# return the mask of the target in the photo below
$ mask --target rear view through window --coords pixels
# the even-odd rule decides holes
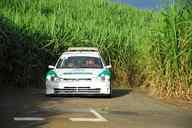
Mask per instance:
[[[103,65],[101,59],[96,57],[79,56],[78,56],[72,56],[67,58],[61,59],[58,61],[57,68],[103,68]]]

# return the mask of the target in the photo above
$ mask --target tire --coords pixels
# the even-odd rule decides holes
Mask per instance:
[[[112,94],[111,93],[104,96],[107,98],[112,98]]]
[[[50,97],[52,97],[56,95],[54,94],[45,94],[45,96]]]

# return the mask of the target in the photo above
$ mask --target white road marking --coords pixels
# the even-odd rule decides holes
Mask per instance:
[[[106,122],[107,120],[93,109],[91,108],[90,107],[89,112],[93,113],[96,117],[97,118],[68,118],[72,121],[80,121],[93,122]]]
[[[103,116],[98,113],[93,109],[90,109],[90,113],[91,111],[96,117],[102,121],[107,121]]]
[[[91,109],[64,109],[60,110],[63,112],[82,113],[87,113],[89,112],[93,114],[96,118],[69,118],[69,120],[74,121],[78,121],[93,122],[106,122],[107,120],[101,115],[94,110],[95,109],[89,108]],[[13,119],[16,121],[41,121],[45,120],[45,118],[39,117],[14,117]]]
[[[17,121],[42,121],[46,119],[39,117],[38,117],[14,117],[14,120]]]

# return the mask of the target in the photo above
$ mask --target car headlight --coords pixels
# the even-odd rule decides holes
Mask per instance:
[[[103,69],[98,75],[99,80],[104,82],[109,81],[110,81],[111,76],[111,72],[107,69]]]
[[[55,82],[59,82],[63,80],[62,79],[58,77],[51,77],[51,79],[50,80]]]
[[[46,76],[46,80],[51,81],[57,80],[58,77],[55,71],[54,70],[50,70],[47,74]]]
[[[110,80],[110,77],[106,75],[103,75],[99,77],[100,80],[104,82]]]
[[[101,77],[100,76],[101,81],[105,81],[105,76]]]

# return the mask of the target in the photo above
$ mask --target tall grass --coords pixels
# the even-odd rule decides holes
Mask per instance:
[[[161,20],[162,24],[156,28],[156,32],[152,38],[152,44],[151,53],[152,59],[151,64],[153,73],[151,77],[154,86],[157,87],[158,92],[163,96],[170,96],[183,97],[190,100],[192,97],[192,41],[192,13],[191,8],[185,5],[181,8],[173,6],[168,10],[163,12]]]
[[[11,23],[17,25],[14,31],[27,35],[39,48],[48,50],[52,53],[59,55],[67,48],[71,46],[93,46],[98,47],[106,60],[110,57],[111,62],[113,66],[113,72],[116,85],[133,86],[141,85],[144,80],[151,85],[159,90],[160,93],[177,96],[184,95],[191,96],[191,65],[192,61],[191,46],[191,16],[190,9],[173,7],[166,10],[157,12],[140,10],[126,5],[118,4],[112,2],[108,0],[56,0],[58,1],[50,0],[0,0],[0,15],[9,19]]]

